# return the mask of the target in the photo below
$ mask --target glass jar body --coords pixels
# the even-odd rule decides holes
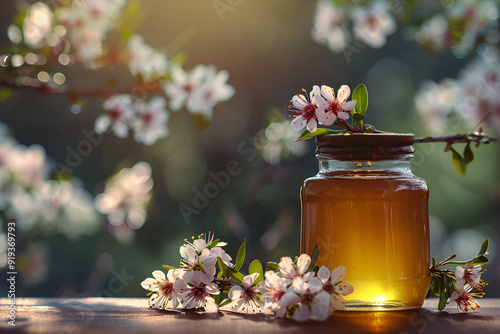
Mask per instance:
[[[317,244],[319,248],[318,266],[324,265],[332,269],[340,265],[346,266],[347,270],[346,280],[354,287],[354,293],[345,297],[348,310],[401,310],[421,307],[430,284],[429,266],[430,262],[429,245],[428,204],[429,191],[426,182],[411,173],[409,156],[381,161],[338,161],[320,156],[320,174],[306,180],[301,190],[302,215],[301,238],[301,252],[311,254]]]

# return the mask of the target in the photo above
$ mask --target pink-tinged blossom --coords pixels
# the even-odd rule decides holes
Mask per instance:
[[[296,265],[290,257],[282,257],[278,266],[281,274],[286,278],[291,280],[296,277],[303,277],[306,281],[314,276],[314,272],[307,272],[307,268],[308,269],[311,262],[311,257],[307,254],[303,254],[298,257]]]
[[[146,217],[146,209],[151,197],[151,192],[153,185],[153,181],[151,177],[152,170],[149,164],[145,162],[138,162],[131,168],[124,168],[110,179],[106,184],[105,191],[97,196],[94,201],[97,209],[100,213],[107,215],[108,222],[114,227],[118,227],[125,224],[132,229],[138,229],[145,223]]]
[[[94,127],[97,134],[101,134],[105,132],[109,129],[119,138],[123,138],[127,137],[129,132],[128,125],[134,114],[132,107],[132,99],[130,95],[126,94],[120,94],[118,95],[114,95],[107,99],[103,104],[104,113],[97,117]]]
[[[290,280],[283,277],[278,276],[274,271],[267,271],[265,274],[265,280],[261,282],[259,289],[261,293],[261,300],[263,304],[263,308],[276,312],[277,316],[281,317],[285,316],[287,309],[286,305],[284,308],[282,301],[282,297],[287,293]]]
[[[184,292],[187,288],[187,284],[181,279],[178,276],[174,270],[169,270],[166,277],[160,269],[153,272],[153,278],[147,278],[140,284],[143,288],[152,292],[149,302],[149,306],[153,308],[165,309],[166,308],[176,308],[178,307],[183,296],[182,292]]]
[[[157,96],[148,101],[150,102],[145,104],[142,100],[135,103],[133,108],[136,112],[136,116],[131,125],[134,132],[134,139],[138,142],[147,145],[152,145],[159,139],[167,137],[169,132],[167,127],[167,123],[169,118],[168,110],[166,108],[166,101],[163,97]]]
[[[479,303],[472,297],[477,295],[475,294],[470,294],[472,287],[462,288],[458,291],[453,291],[448,303],[453,302],[457,303],[457,309],[462,312],[467,312],[473,310],[475,310],[480,307]]]
[[[182,304],[184,307],[189,309],[202,308],[209,313],[214,313],[218,312],[218,307],[212,295],[218,295],[220,292],[216,283],[211,283],[207,284],[202,282],[195,277],[191,280],[190,285],[182,294]]]
[[[253,286],[255,281],[259,274],[255,273],[250,275],[245,276],[243,280],[242,285],[236,285],[232,286],[230,290],[228,295],[232,302],[225,307],[234,311],[249,314],[253,314],[262,312],[262,308],[260,302],[260,293],[257,288]]]
[[[374,48],[381,48],[386,42],[387,36],[393,34],[396,30],[396,24],[394,19],[387,9],[388,3],[381,1],[374,1],[368,9],[362,8],[358,8],[352,13],[354,29],[353,29],[355,37],[360,39],[368,45]]]
[[[193,93],[200,88],[206,75],[207,70],[206,66],[200,64],[198,65],[188,73],[181,66],[177,64],[171,67],[171,75],[172,81],[168,83],[164,86],[165,93],[169,98],[169,108],[173,111],[179,111],[184,105],[188,108]]]
[[[314,132],[317,128],[317,118],[316,111],[318,107],[315,102],[315,96],[320,94],[320,90],[318,86],[314,86],[312,91],[310,93],[308,98],[301,94],[298,94],[293,97],[291,101],[292,105],[289,106],[289,111],[296,114],[292,122],[291,123],[292,127],[296,132],[306,127],[309,132]]]
[[[182,258],[182,266],[183,272],[182,277],[187,283],[198,282],[202,282],[206,284],[212,283],[215,272],[215,265],[217,261],[217,255],[204,248],[199,255],[196,249],[191,244],[186,244],[180,247],[180,254]]]
[[[342,282],[346,274],[346,266],[339,266],[332,271],[330,271],[327,267],[323,266],[318,270],[317,277],[323,282],[323,290],[329,294],[331,298],[332,305],[335,309],[340,310],[345,309],[346,302],[343,296],[347,296],[353,292],[353,287],[347,282]]]
[[[344,10],[336,6],[332,1],[326,0],[320,0],[317,4],[316,15],[315,13],[314,24],[311,34],[312,38],[317,42],[325,45],[333,52],[338,53],[343,51],[351,40],[351,36],[346,27],[344,21],[346,21]]]
[[[326,292],[322,290],[324,285],[318,277],[314,277],[308,281],[306,281],[301,277],[295,277],[292,284],[290,291],[298,297],[299,301],[298,307],[294,311],[293,316],[294,320],[299,321],[315,320],[322,321],[326,320],[332,312],[330,295]],[[289,297],[292,301],[295,298]]]
[[[167,72],[167,66],[168,64],[166,55],[158,51],[145,42],[143,36],[135,34],[130,37],[125,51],[128,52],[128,64],[130,72],[134,75],[140,74],[145,81],[155,78],[162,78]]]
[[[483,271],[481,265],[470,266],[472,265],[469,261],[465,267],[457,266],[455,272],[455,276],[457,280],[456,284],[459,289],[464,287],[467,285],[478,291],[482,291],[485,284],[481,279],[481,275]]]
[[[334,91],[331,87],[322,84],[321,89],[321,96],[315,96],[315,101],[318,106],[316,114],[320,123],[329,126],[334,124],[337,119],[346,120],[349,118],[349,113],[345,112],[353,109],[356,104],[356,100],[346,101],[350,95],[350,88],[346,85],[342,85],[338,91],[338,95],[336,98]]]
[[[224,70],[217,71],[214,65],[209,65],[206,69],[205,77],[202,84],[197,87],[193,90],[189,100],[189,104],[186,106],[189,112],[193,114],[202,114],[205,119],[212,119],[213,109],[219,102],[229,100],[234,95],[235,91],[234,87],[228,84],[227,81],[229,78],[229,73]]]

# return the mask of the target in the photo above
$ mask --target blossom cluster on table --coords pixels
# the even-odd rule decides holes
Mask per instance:
[[[344,309],[346,305],[344,297],[353,292],[353,287],[345,280],[347,269],[341,265],[332,270],[324,266],[320,268],[316,266],[317,252],[311,257],[304,253],[294,260],[289,257],[282,257],[279,263],[268,263],[265,275],[260,261],[255,260],[250,264],[247,275],[243,275],[240,271],[245,258],[246,242],[240,247],[234,265],[231,257],[222,248],[226,243],[214,238],[213,234],[209,233],[180,246],[181,264],[179,268],[164,266],[168,271],[166,276],[160,269],[153,272],[153,278],[147,278],[140,284],[143,288],[150,291],[150,307],[162,309],[190,309],[207,312],[216,312],[222,310],[253,314],[258,313],[275,314],[279,317],[291,317],[297,321],[316,320],[326,320],[336,310]]]
[[[317,246],[312,255],[302,254],[294,260],[290,257],[282,257],[279,263],[269,262],[265,274],[259,260],[252,261],[248,268],[248,274],[241,273],[246,251],[246,241],[241,245],[234,263],[232,257],[222,249],[228,244],[215,238],[210,232],[183,244],[180,248],[180,267],[162,266],[168,270],[167,274],[160,270],[154,270],[152,278],[146,278],[140,285],[150,293],[149,307],[174,311],[189,310],[211,313],[220,311],[229,311],[250,314],[260,313],[274,315],[281,318],[290,317],[297,321],[315,320],[324,321],[336,310],[346,310],[346,302],[344,297],[350,295],[355,288],[345,280],[347,273],[346,266],[340,265],[332,270],[324,266],[319,267],[316,263],[319,254]],[[458,311],[465,312],[477,309],[480,305],[473,297],[483,297],[483,287],[487,284],[480,278],[483,271],[481,265],[488,262],[486,258],[488,243],[486,239],[477,256],[467,261],[452,261],[453,256],[436,264],[434,259],[429,273],[433,278],[432,291],[440,297],[439,310],[444,309],[448,303],[456,303]],[[455,271],[437,269],[439,266],[458,263],[466,266],[457,266]],[[471,293],[471,289],[476,289],[479,293]]]

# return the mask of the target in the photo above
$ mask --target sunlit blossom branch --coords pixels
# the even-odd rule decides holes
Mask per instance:
[[[155,81],[150,82],[139,85],[138,84],[114,90],[102,88],[90,90],[78,90],[67,87],[54,87],[41,82],[37,80],[30,80],[22,84],[17,84],[0,78],[0,87],[4,87],[16,90],[27,89],[38,91],[45,94],[76,95],[79,97],[86,97],[100,99],[105,99],[116,94],[136,94],[139,92],[160,93],[164,92],[160,85]]]

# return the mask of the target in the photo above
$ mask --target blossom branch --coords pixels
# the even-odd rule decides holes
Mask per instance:
[[[469,142],[484,143],[495,142],[499,139],[486,136],[481,132],[471,132],[473,133],[454,135],[455,136],[432,137],[429,136],[421,138],[415,138],[415,143],[441,142],[445,142],[451,144],[463,142],[465,143]]]

